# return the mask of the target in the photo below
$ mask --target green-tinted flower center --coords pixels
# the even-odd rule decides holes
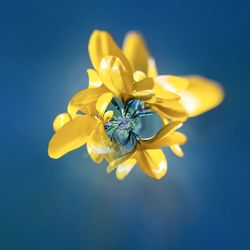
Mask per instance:
[[[113,99],[112,102],[108,108],[109,110],[113,110],[114,114],[112,118],[109,122],[105,124],[105,129],[108,135],[115,146],[120,155],[130,152],[134,149],[138,140],[142,139],[140,133],[143,126],[142,117],[149,116],[153,114],[153,112],[145,108],[144,102],[134,99],[130,100],[123,106],[121,102],[117,99]]]

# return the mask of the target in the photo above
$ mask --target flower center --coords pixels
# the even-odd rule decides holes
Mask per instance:
[[[130,100],[124,105],[117,99],[113,98],[111,103],[108,109],[114,111],[114,114],[112,118],[109,122],[104,125],[106,132],[114,144],[119,155],[123,155],[131,151],[135,148],[137,141],[141,139],[140,132],[142,126],[142,122],[141,118],[145,116],[151,115],[153,112],[145,108],[144,102],[134,99]]]

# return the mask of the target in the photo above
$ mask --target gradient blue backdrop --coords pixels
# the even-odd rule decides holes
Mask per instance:
[[[0,155],[1,159],[0,174],[0,250],[14,250],[115,249],[203,249],[250,249],[249,147],[250,38],[250,2],[242,0],[234,1],[227,0],[215,1],[186,0],[180,1],[83,1],[15,1],[1,1],[0,22],[1,142]],[[185,147],[185,158],[179,159],[168,152],[169,169],[167,176],[160,181],[152,180],[136,169],[122,182],[116,180],[114,175],[105,174],[105,165],[95,166],[86,156],[86,150],[80,149],[56,161],[47,157],[47,144],[53,133],[51,125],[54,117],[65,110],[67,100],[78,90],[87,86],[86,68],[90,66],[87,50],[88,37],[95,28],[108,30],[120,44],[126,32],[132,29],[140,30],[146,38],[152,53],[157,61],[160,73],[179,74],[201,74],[221,82],[226,92],[226,99],[220,107],[196,119],[191,119],[182,130],[188,135],[189,141]]]

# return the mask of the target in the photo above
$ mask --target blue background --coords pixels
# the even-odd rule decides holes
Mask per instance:
[[[242,0],[234,1],[227,0],[139,1],[25,1],[1,1],[0,16],[1,147],[0,186],[0,249],[36,250],[94,249],[250,249],[249,143],[250,42],[250,2]],[[47,155],[47,144],[53,133],[51,125],[54,117],[65,110],[67,101],[78,90],[87,86],[86,70],[90,65],[87,49],[88,38],[95,28],[108,30],[120,44],[126,32],[132,29],[140,30],[146,38],[152,54],[156,59],[161,74],[201,74],[219,81],[225,89],[226,99],[220,107],[197,118],[189,120],[182,130],[190,137],[185,149],[185,157],[181,160],[168,151],[169,170],[166,177],[159,181],[148,178],[137,168],[122,182],[105,173],[105,165],[95,166],[88,157],[84,149],[77,150],[58,160],[52,160]]]

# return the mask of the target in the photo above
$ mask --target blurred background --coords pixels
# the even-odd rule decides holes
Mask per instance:
[[[0,98],[1,102],[0,187],[0,250],[77,249],[203,249],[250,249],[250,243],[249,146],[250,136],[249,130],[250,52],[250,2],[246,0],[230,1],[226,0],[216,1],[185,0],[179,1],[129,1],[47,1],[14,1],[2,2],[0,10],[0,67],[1,85]],[[181,160],[168,151],[168,174],[160,181],[153,180],[141,173],[140,168],[135,168],[124,181],[116,180],[114,174],[105,174],[105,164],[96,165],[91,162],[83,148],[75,151],[58,160],[51,160],[47,154],[48,141],[53,134],[52,125],[53,118],[58,114],[65,111],[67,102],[75,92],[87,86],[86,69],[91,66],[87,50],[89,36],[94,29],[104,29],[110,32],[121,46],[126,31],[137,30],[142,32],[162,74],[200,74],[218,81],[223,85],[227,97],[220,107],[197,118],[190,119],[181,130],[187,134],[189,141],[184,147],[185,157]]]

